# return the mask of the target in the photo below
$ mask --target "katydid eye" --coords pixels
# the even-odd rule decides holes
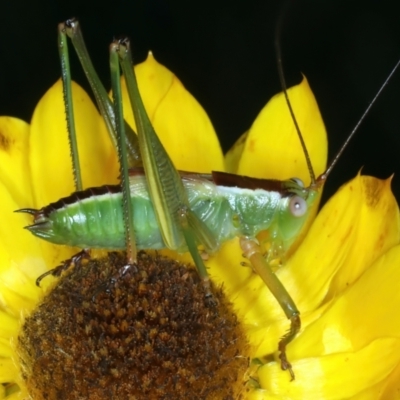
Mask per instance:
[[[290,198],[289,207],[291,214],[295,217],[300,217],[304,215],[306,213],[307,209],[307,204],[305,200],[299,196],[296,195]]]
[[[299,187],[304,188],[304,182],[299,178],[292,178],[292,182],[293,180]]]

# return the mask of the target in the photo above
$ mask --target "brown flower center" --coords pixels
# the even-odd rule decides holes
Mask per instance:
[[[136,271],[133,267],[113,285],[111,279],[117,276],[125,264],[125,254],[111,253],[106,258],[84,262],[64,277],[36,310],[26,319],[18,340],[18,352],[21,359],[22,373],[33,399],[215,399],[236,398],[243,389],[243,380],[248,364],[246,339],[231,306],[225,298],[221,289],[212,289],[219,306],[209,306],[205,300],[203,287],[195,271],[169,259],[140,252]]]

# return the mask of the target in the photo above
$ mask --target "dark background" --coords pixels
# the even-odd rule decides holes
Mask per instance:
[[[88,48],[103,81],[109,88],[107,47],[114,35],[127,34],[132,38],[135,59],[139,62],[144,60],[148,50],[152,49],[158,61],[173,71],[208,112],[226,151],[249,126],[261,108],[269,98],[280,90],[274,50],[275,26],[282,9],[283,1],[257,0],[238,1],[128,0],[115,0],[106,6],[97,1],[14,0],[1,2],[0,11],[0,114],[17,116],[29,121],[35,105],[41,96],[60,75],[56,38],[56,24],[74,15],[80,19]],[[298,83],[302,71],[308,77],[321,109],[329,135],[331,158],[349,133],[400,56],[400,3],[396,0],[387,1],[365,0],[297,0],[291,2],[284,19],[282,45],[285,73],[290,84]],[[395,172],[393,189],[400,200],[400,70],[365,121],[355,139],[346,151],[331,177],[325,195],[329,195],[342,183],[354,176],[363,165],[363,172],[384,178]],[[88,87],[80,69],[73,61],[73,77],[83,86]]]

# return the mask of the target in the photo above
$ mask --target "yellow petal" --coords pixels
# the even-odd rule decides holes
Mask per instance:
[[[60,79],[50,88],[37,105],[31,122],[30,153],[30,162],[32,173],[32,180],[35,192],[35,203],[37,207],[41,207],[70,194],[75,190],[73,183],[72,169],[66,124],[66,119],[62,94],[62,85]],[[100,129],[99,125],[101,120],[96,109],[87,94],[76,83],[72,83],[75,122],[78,139],[78,148],[84,187],[96,186],[114,181],[118,175],[118,169],[115,160],[115,152],[108,137],[105,133],[105,129]]]
[[[400,319],[394,318],[400,307],[400,292],[396,284],[400,279],[400,271],[398,267],[400,263],[400,246],[395,246],[376,261],[343,295],[336,299],[323,315],[315,322],[306,328],[302,334],[290,345],[289,353],[295,358],[300,358],[306,356],[358,349],[379,337],[400,337]]]
[[[15,378],[15,376],[17,376],[19,372],[14,362],[9,358],[0,358],[0,382],[13,382]]]
[[[342,291],[354,282],[375,260],[400,241],[400,222],[399,209],[396,200],[391,191],[391,178],[384,180],[358,175],[345,190],[344,196],[337,205],[337,209],[346,209],[351,202],[356,208],[358,203],[357,214],[354,215],[352,223],[355,231],[352,235],[353,246],[346,240],[347,253],[345,262],[335,276],[330,287],[329,298]],[[341,223],[340,230],[347,229]]]
[[[68,249],[62,246],[56,246],[36,238],[26,230],[22,228],[32,223],[32,217],[26,214],[15,213],[13,212],[21,206],[16,203],[8,189],[4,184],[0,181],[0,195],[2,210],[2,224],[0,224],[0,304],[7,310],[17,316],[20,315],[21,310],[30,310],[37,302],[42,292],[35,284],[36,278],[50,268],[55,266],[64,259],[69,258],[74,250]]]
[[[293,256],[288,261],[278,274],[293,297],[302,313],[316,309],[324,299],[329,299],[328,293],[338,293],[359,277],[372,262],[389,248],[398,243],[400,229],[397,203],[390,190],[389,181],[382,181],[375,178],[359,175],[342,187],[338,191],[322,209],[303,242]],[[340,282],[331,289],[332,282]],[[343,274],[344,280],[339,276]],[[371,193],[375,194],[372,198]]]
[[[29,125],[23,121],[16,118],[8,117],[0,117],[0,180],[7,188],[13,198],[20,207],[32,204],[32,194],[30,177],[29,172],[28,153]]]
[[[5,338],[0,336],[0,357],[1,357],[5,358],[10,357],[13,355],[13,351],[12,351],[9,338]]]
[[[213,127],[206,113],[197,101],[186,90],[175,75],[156,61],[150,52],[146,61],[135,67],[140,92],[147,112],[154,128],[177,169],[198,172],[209,172],[213,170],[224,170],[224,163],[221,149]],[[136,128],[125,85],[123,84],[123,96],[125,117],[130,125]]]
[[[276,363],[266,364],[259,369],[258,374],[262,388],[284,399],[298,400],[302,399],[313,400],[335,400],[351,398],[367,388],[385,379],[397,364],[400,356],[400,338],[383,338],[376,340],[355,352],[344,352],[323,356],[312,357],[292,362],[293,368],[296,374],[296,380],[290,381],[289,375],[284,373]]]
[[[235,173],[262,178],[281,179],[279,180],[295,177],[302,179],[307,186],[310,182],[310,176],[303,151],[285,100],[283,93],[279,93],[271,99],[259,114],[245,137],[241,137],[233,152],[240,152],[240,148],[243,147],[243,152],[238,163]],[[304,139],[316,175],[320,174],[325,170],[327,155],[327,144],[326,131],[316,101],[305,77],[300,84],[288,89],[288,93],[296,118]],[[228,157],[231,168],[238,156],[236,154]]]
[[[28,246],[24,238],[28,241],[32,241],[22,229],[24,225],[20,224],[21,218],[13,212],[22,206],[32,204],[32,195],[28,164],[28,144],[29,126],[24,122],[14,118],[2,117],[0,121],[1,142],[0,159],[0,202],[2,213],[2,224],[0,224],[0,305],[17,315],[20,309],[28,304],[33,298],[37,299],[31,290],[31,286],[27,280],[27,276],[21,276],[21,272],[17,267],[14,271],[14,263],[22,258]],[[24,297],[18,295],[18,289],[23,289]],[[23,240],[18,240],[21,235]],[[18,283],[22,285],[14,285]]]
[[[16,336],[19,330],[19,321],[14,317],[7,313],[3,310],[0,307],[0,337],[9,340],[11,337]]]
[[[371,400],[380,399],[384,400],[387,399],[400,399],[400,383],[399,379],[400,373],[400,362],[384,382],[383,384],[376,388],[380,392],[371,393],[371,395],[375,395],[375,397],[371,397]]]
[[[245,398],[247,400],[281,400],[281,396],[279,396],[269,393],[266,391],[259,389],[255,390],[251,390],[248,394],[247,392]]]
[[[135,65],[135,71],[141,96],[146,108],[150,120],[153,120],[155,114],[160,102],[167,94],[176,78],[173,73],[160,63],[158,63],[150,51],[147,58],[144,62]],[[124,96],[123,100],[127,110],[130,109],[127,95],[126,86],[122,84],[123,88]],[[132,113],[128,113],[129,118],[128,122],[134,124],[131,126],[135,126],[134,118]]]
[[[226,171],[235,174],[237,173],[239,164],[243,153],[248,135],[248,130],[238,138],[234,144],[225,155],[225,165]]]

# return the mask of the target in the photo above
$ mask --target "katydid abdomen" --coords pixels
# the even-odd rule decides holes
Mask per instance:
[[[303,188],[296,180],[280,181],[268,181],[239,177],[229,174],[214,172],[213,175],[182,174],[182,179],[187,195],[190,208],[212,233],[218,246],[222,243],[237,236],[255,237],[260,231],[268,230],[274,247],[284,254],[298,235],[307,217],[309,206],[314,202],[317,191]],[[50,242],[84,248],[126,249],[125,227],[123,218],[121,189],[119,185],[109,185],[77,192],[39,210],[30,210],[34,217],[34,224],[27,227],[33,234]],[[136,171],[130,175],[131,206],[133,214],[136,243],[137,249],[162,249],[167,247],[163,239],[149,194],[144,174]],[[172,250],[183,252],[188,251],[183,234],[178,232],[179,237],[175,242],[180,244]],[[260,188],[267,183],[273,190],[267,190]],[[217,185],[214,181],[223,182],[229,186]],[[239,187],[228,181],[233,177]]]

